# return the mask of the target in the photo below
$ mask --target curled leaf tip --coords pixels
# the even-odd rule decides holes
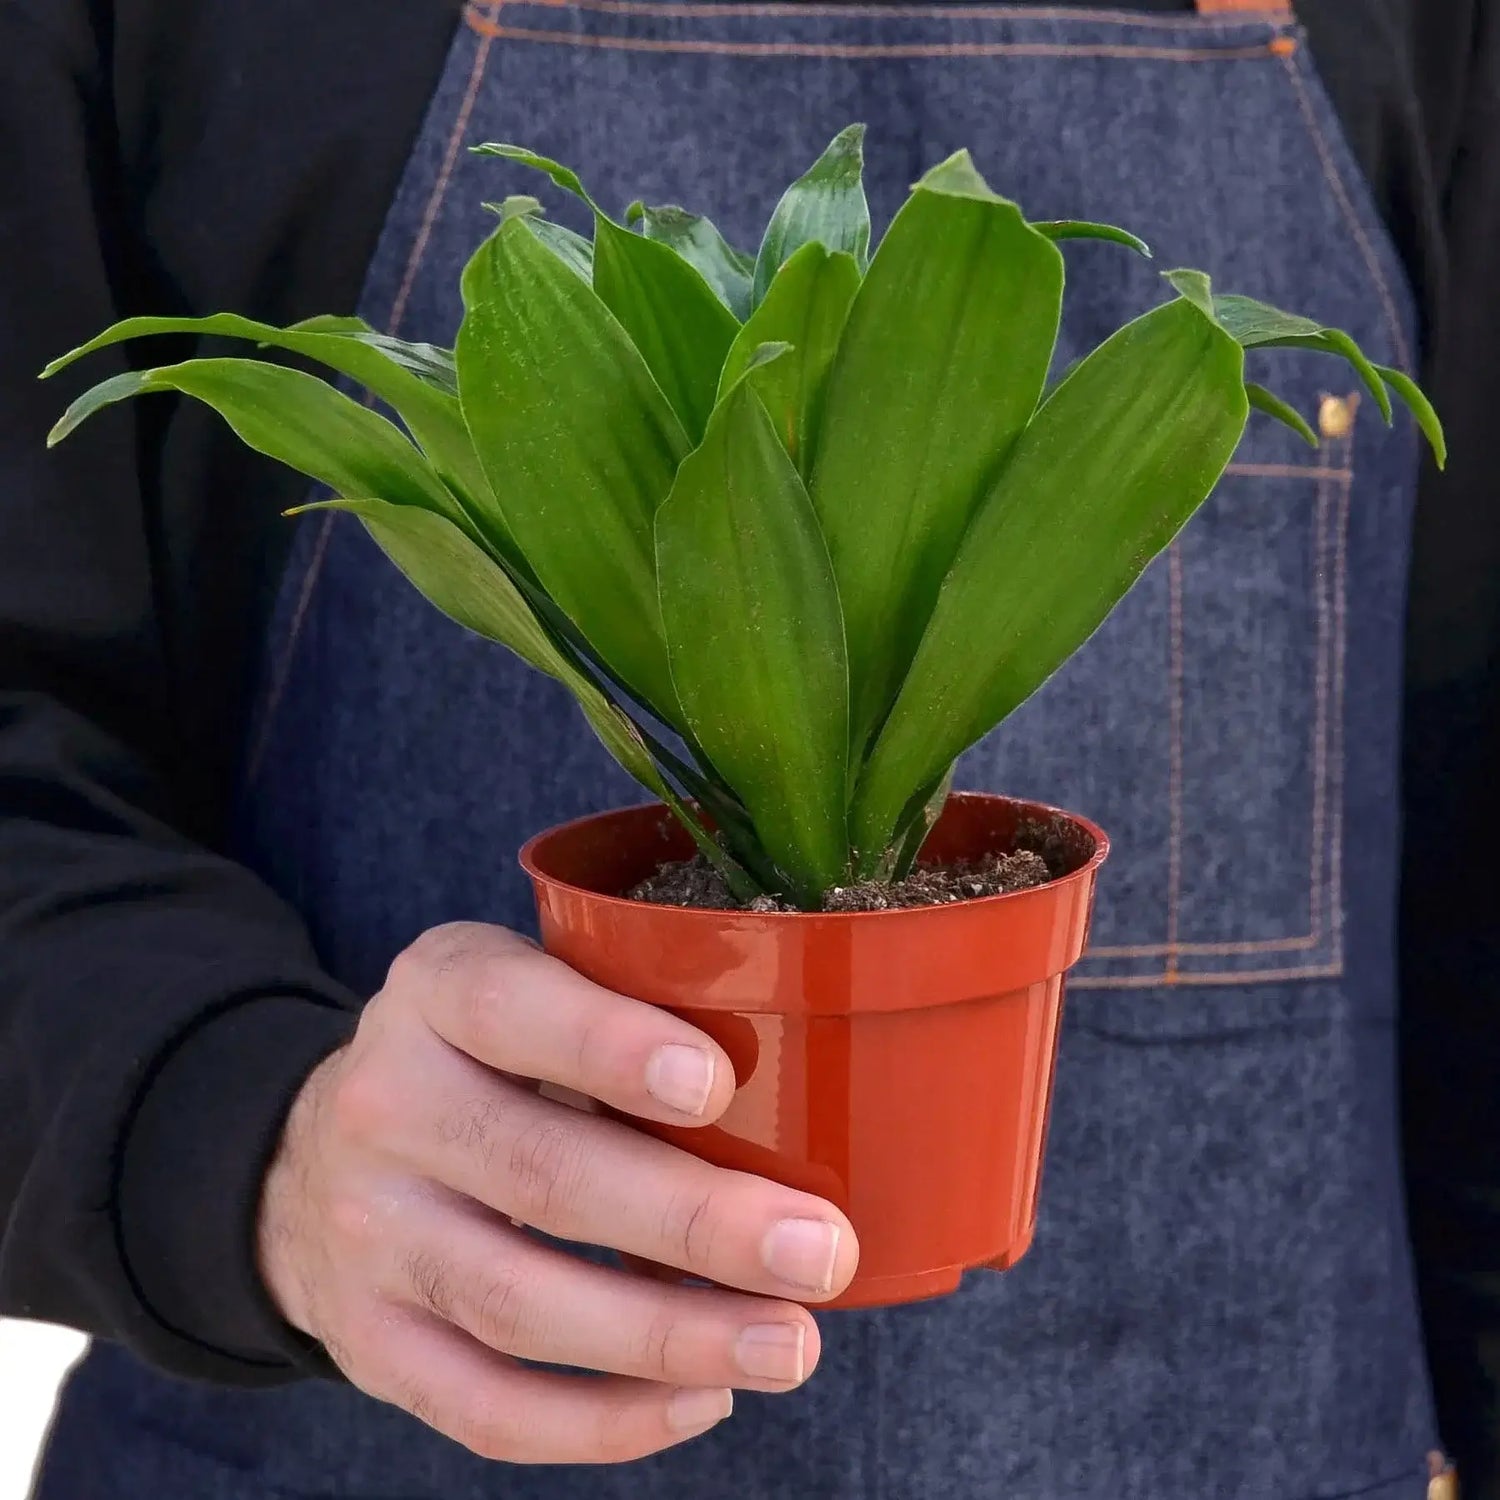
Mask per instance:
[[[1447,452],[1446,438],[1442,423],[1430,400],[1411,377],[1399,369],[1377,364],[1372,367],[1378,375],[1407,406],[1430,445],[1438,470],[1446,468]]]
[[[541,201],[530,195],[510,195],[500,202],[484,202],[482,207],[505,222],[513,218],[543,214]]]
[[[1263,386],[1252,382],[1245,382],[1245,390],[1251,407],[1280,422],[1294,432],[1315,450],[1320,446],[1318,435],[1302,416],[1294,408]]]
[[[1054,241],[1068,239],[1091,239],[1114,243],[1130,248],[1147,259],[1153,259],[1152,251],[1146,242],[1132,233],[1116,226],[1096,222],[1067,220],[1063,221],[1035,221],[1031,227]]]
[[[1211,279],[1205,272],[1190,268],[1177,268],[1161,273],[1163,278],[1178,292],[1179,296],[1188,301],[1212,321],[1218,322],[1213,299]]]
[[[993,191],[975,165],[971,155],[967,149],[961,149],[928,170],[913,187],[913,191],[929,191],[993,201],[1002,201]]]

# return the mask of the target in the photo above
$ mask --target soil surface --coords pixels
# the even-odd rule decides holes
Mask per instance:
[[[869,881],[830,890],[824,895],[823,910],[829,912],[868,912],[946,904],[1029,889],[1046,883],[1054,875],[1044,854],[1025,849],[949,866],[920,865],[905,879],[892,885]],[[796,907],[771,896],[761,896],[741,908],[718,873],[701,854],[687,861],[669,862],[625,894],[627,898],[656,904],[711,909],[763,912],[796,912]]]

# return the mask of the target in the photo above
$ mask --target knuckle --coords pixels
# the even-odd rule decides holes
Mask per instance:
[[[429,980],[433,965],[434,934],[428,932],[397,954],[388,967],[383,993],[397,994],[421,991]]]
[[[457,1442],[480,1458],[492,1462],[514,1461],[504,1436],[487,1422],[478,1419],[462,1418],[456,1422],[452,1435]]]
[[[328,1108],[331,1127],[344,1139],[356,1141],[382,1137],[389,1129],[396,1118],[399,1092],[390,1087],[381,1070],[366,1061],[352,1061],[331,1086]]]
[[[538,1320],[527,1278],[515,1268],[508,1268],[491,1276],[477,1296],[474,1311],[474,1333],[485,1343],[502,1352],[518,1354],[541,1347]]]
[[[452,1429],[452,1437],[479,1457],[494,1462],[516,1462],[522,1459],[512,1421],[498,1411],[493,1402],[481,1397],[473,1397],[469,1408],[456,1415]]]
[[[428,1426],[437,1427],[441,1416],[434,1396],[423,1386],[411,1380],[402,1380],[398,1385],[394,1399],[397,1404]]]
[[[473,1039],[488,1053],[494,1050],[495,1039],[504,1037],[509,1029],[505,1020],[513,1005],[516,985],[515,964],[510,958],[503,957],[490,959],[477,966],[472,978],[465,984],[458,1002],[463,1036]]]
[[[716,1194],[712,1188],[702,1188],[676,1195],[668,1202],[661,1229],[661,1241],[675,1253],[676,1263],[690,1269],[705,1267],[712,1261],[721,1211]]]
[[[492,1165],[496,1147],[496,1133],[504,1118],[505,1111],[496,1097],[471,1097],[440,1115],[437,1124],[438,1140],[445,1146],[459,1145],[478,1158],[486,1169]]]
[[[581,1020],[576,1033],[574,1062],[575,1076],[580,1081],[597,1080],[609,1074],[612,1049],[609,1042],[609,1029],[596,1014]]]
[[[652,1316],[644,1329],[636,1351],[637,1368],[643,1377],[659,1381],[668,1381],[673,1370],[681,1366],[683,1330],[679,1321],[664,1307]]]
[[[519,1132],[512,1145],[508,1164],[511,1189],[524,1209],[523,1216],[538,1222],[567,1214],[580,1198],[587,1175],[587,1149],[575,1124],[558,1118],[542,1118]]]
[[[345,1254],[362,1254],[379,1245],[383,1237],[382,1227],[377,1224],[370,1200],[364,1194],[346,1190],[337,1190],[329,1194],[325,1204],[325,1216],[328,1234]]]
[[[394,959],[388,972],[387,987],[425,992],[436,978],[450,975],[457,971],[476,948],[481,929],[474,923],[457,922],[439,925],[425,931]]]
[[[592,1097],[640,1092],[639,1062],[632,1063],[649,1049],[649,1036],[643,1024],[645,1018],[633,1014],[627,1007],[607,1003],[582,1007],[573,1038],[573,1068],[578,1087]]]
[[[424,1310],[447,1322],[453,1321],[453,1298],[451,1269],[441,1258],[423,1251],[412,1251],[405,1258],[405,1272],[407,1281],[417,1305]]]
[[[610,1460],[618,1461],[641,1455],[650,1450],[650,1445],[643,1442],[642,1423],[642,1408],[640,1402],[627,1396],[615,1396],[600,1402],[594,1426],[594,1443],[601,1456]]]
[[[503,1070],[526,998],[524,961],[515,953],[490,953],[472,963],[470,970],[454,980],[450,998],[445,1006],[455,1032],[450,1039],[479,1059]]]

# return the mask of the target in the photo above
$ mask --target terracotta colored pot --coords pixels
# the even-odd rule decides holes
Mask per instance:
[[[733,1061],[739,1089],[722,1120],[709,1129],[645,1128],[714,1163],[759,1174],[825,1197],[847,1212],[862,1242],[858,1277],[834,1306],[857,1307],[907,1302],[954,1291],[967,1268],[1013,1266],[1032,1242],[1065,975],[1085,947],[1097,873],[1108,852],[1106,835],[1085,820],[1040,805],[960,793],[951,799],[923,854],[940,863],[1013,848],[1020,829],[1045,837],[1049,863],[1068,872],[1034,890],[937,907],[858,914],[756,914],[664,907],[620,898],[665,859],[687,858],[692,844],[664,807],[648,806],[598,815],[545,832],[523,849],[520,860],[535,884],[545,948],[599,984],[670,1009],[717,1039]]]

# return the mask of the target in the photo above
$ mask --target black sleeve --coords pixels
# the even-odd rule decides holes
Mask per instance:
[[[321,973],[297,918],[247,872],[186,838],[177,788],[193,783],[173,714],[174,636],[164,583],[161,507],[148,497],[150,415],[116,411],[49,455],[44,436],[69,391],[34,379],[45,360],[114,320],[135,273],[117,132],[102,5],[0,3],[0,154],[7,178],[0,199],[0,1313],[56,1321],[123,1342],[154,1363],[180,1373],[251,1384],[296,1374],[304,1349],[277,1318],[254,1272],[251,1227],[260,1178],[288,1102],[308,1070],[352,1030],[351,1001]]]
[[[1403,1067],[1408,1196],[1431,1367],[1444,1439],[1457,1460],[1465,1500],[1500,1500],[1500,481],[1494,450],[1494,406],[1500,377],[1500,12],[1488,3],[1470,3],[1468,25],[1437,29],[1427,0],[1413,0],[1416,54],[1426,116],[1434,130],[1447,253],[1443,290],[1428,351],[1431,390],[1449,429],[1452,454],[1447,473],[1424,479],[1418,515],[1411,589],[1406,730],[1406,877],[1403,918]]]

